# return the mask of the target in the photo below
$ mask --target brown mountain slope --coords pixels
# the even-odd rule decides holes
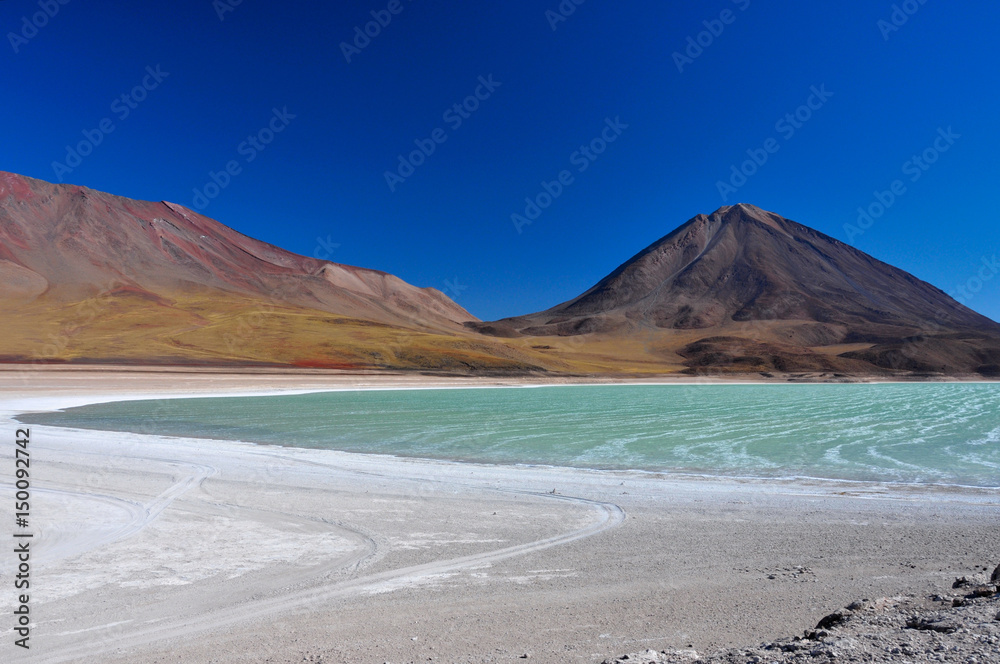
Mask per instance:
[[[475,318],[436,289],[415,287],[388,273],[310,259],[253,239],[179,205],[132,200],[76,186],[52,184],[10,173],[0,173],[0,306],[5,314],[0,322],[0,361],[47,361],[294,364],[304,366],[372,366],[409,368],[526,370],[535,366],[528,355],[466,331],[461,324]]]
[[[1000,374],[1000,326],[966,308],[932,286],[811,229],[748,205],[725,207],[709,216],[699,215],[633,258],[580,297],[544,312],[483,324],[437,290],[414,287],[387,273],[315,260],[257,241],[179,205],[131,200],[71,185],[56,185],[8,173],[0,175],[0,362],[53,361],[141,364],[266,365],[353,368],[390,368],[469,372],[521,372],[539,370],[580,373],[748,372],[778,370],[790,372]]]
[[[713,369],[736,371],[763,370],[869,372],[893,370],[955,374],[995,374],[1000,364],[1000,325],[963,306],[937,288],[819,232],[748,204],[723,207],[710,216],[698,215],[630,260],[579,297],[539,313],[469,326],[489,334],[513,338],[525,336],[554,338],[553,348],[566,348],[566,337],[579,337],[572,344],[578,353],[599,344],[609,348],[613,339],[639,341],[641,348],[630,350],[654,358],[672,358],[691,372]]]
[[[387,273],[311,259],[253,239],[179,205],[132,200],[76,186],[56,185],[8,173],[0,174],[0,267],[17,286],[16,294],[27,300],[44,293],[51,300],[74,301],[112,283],[154,299],[158,294],[204,288],[266,298],[275,297],[287,303],[382,322],[452,330],[474,317],[435,289],[419,289]]]

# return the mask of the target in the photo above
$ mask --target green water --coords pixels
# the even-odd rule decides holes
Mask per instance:
[[[718,385],[598,386],[337,392],[305,395],[117,402],[19,418],[28,423],[97,429],[238,440],[292,446],[454,460],[510,464],[542,464],[600,469],[631,469],[762,477],[804,477],[1000,487],[1000,384],[934,384],[838,385]]]

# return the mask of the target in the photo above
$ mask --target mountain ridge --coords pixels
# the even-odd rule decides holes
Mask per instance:
[[[474,317],[435,289],[413,287],[387,272],[334,263],[294,254],[272,244],[257,240],[178,204],[167,202],[138,201],[74,185],[56,185],[9,173],[0,173],[0,199],[14,198],[18,210],[7,204],[3,211],[5,223],[0,230],[0,257],[44,278],[54,290],[69,288],[69,298],[80,294],[70,287],[84,275],[106,281],[116,278],[148,292],[177,287],[179,281],[259,296],[276,294],[296,304],[332,311],[347,307],[349,313],[384,322],[450,329]],[[111,243],[123,264],[112,265],[92,244]],[[427,311],[417,318],[411,314],[418,309],[405,298],[419,299]],[[142,253],[137,264],[126,264],[126,252]],[[15,243],[21,250],[16,255],[4,246]],[[82,242],[78,235],[88,232],[98,234]],[[347,293],[333,293],[326,283],[337,286]],[[399,307],[387,306],[395,298]],[[338,302],[337,295],[351,301]]]
[[[957,302],[940,289],[817,230],[743,202],[694,217],[633,256],[579,296],[540,312],[467,326],[505,339],[527,337],[620,336],[677,331],[703,332],[705,338],[743,338],[750,342],[770,344],[769,353],[781,355],[774,345],[804,348],[870,344],[865,348],[852,348],[816,364],[834,369],[857,370],[854,361],[868,362],[879,368],[959,373],[992,370],[1000,343],[1000,325]],[[677,350],[689,369],[720,349],[710,344],[707,349],[689,344]],[[914,353],[912,338],[934,336],[934,353]],[[778,361],[758,362],[764,369],[789,364],[779,357]],[[949,352],[947,335],[964,335]],[[743,351],[738,348],[733,355],[737,360]]]
[[[186,207],[166,201],[138,201],[75,185],[57,184],[0,171],[0,300],[7,315],[0,323],[0,361],[177,364],[266,365],[326,368],[394,368],[448,371],[529,371],[538,369],[529,354],[469,332],[462,324],[477,319],[437,289],[415,287],[389,273],[302,256],[250,237]]]
[[[742,202],[697,215],[634,255],[579,296],[540,312],[489,322],[480,321],[436,289],[415,287],[387,272],[305,257],[253,238],[176,203],[134,200],[74,185],[55,184],[0,171],[0,301],[7,315],[0,322],[0,363],[51,362],[398,369],[460,373],[547,373],[589,375],[796,373],[817,376],[1000,376],[1000,325],[962,305],[936,287],[810,227]]]

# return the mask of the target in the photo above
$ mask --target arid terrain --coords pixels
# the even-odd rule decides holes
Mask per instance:
[[[722,208],[710,215],[698,215],[635,256],[579,297],[542,312],[489,323],[469,323],[470,327],[505,338],[572,338],[582,347],[601,339],[610,345],[615,339],[641,341],[643,348],[623,346],[632,356],[658,356],[685,367],[687,372],[831,371],[854,375],[896,371],[992,375],[1000,373],[1000,325],[958,303],[939,289],[820,232],[750,205],[741,204]]]
[[[56,185],[4,172],[0,176],[0,297],[5,311],[0,361],[233,366],[267,365],[332,368],[377,367],[467,371],[471,369],[522,372],[535,368],[529,353],[465,331],[461,325],[474,317],[434,288],[419,289],[385,273],[303,257],[250,238],[182,206],[164,202],[136,201],[70,185]]]
[[[830,377],[985,377],[1000,375],[1000,325],[961,305],[935,287],[810,228],[748,205],[728,206],[690,220],[624,264],[580,297],[539,313],[484,323],[434,288],[418,288],[384,272],[305,257],[253,239],[185,207],[171,203],[137,201],[76,186],[52,184],[10,173],[0,173],[0,298],[6,315],[0,321],[0,362],[239,367],[252,366],[400,370],[472,375],[549,375],[623,376],[818,373]]]
[[[801,635],[766,641],[753,648],[735,648],[704,654],[688,649],[657,651],[651,649],[606,660],[602,664],[743,664],[807,662],[822,664],[833,662],[887,664],[903,661],[918,662],[995,662],[1000,655],[1000,566],[990,575],[986,566],[983,571],[961,576],[951,583],[942,583],[942,593],[926,596],[909,593],[900,596],[858,600],[820,620],[814,628],[803,630]]]
[[[628,652],[756,648],[762,643],[814,628],[823,617],[861,598],[946,595],[941,581],[977,571],[997,555],[1000,498],[995,490],[895,486],[872,484],[714,479],[659,474],[459,464],[227,442],[32,426],[32,468],[37,481],[32,516],[37,535],[32,606],[37,618],[27,662],[458,662],[554,661],[595,663]],[[2,419],[12,432],[15,414],[107,400],[374,387],[463,385],[470,379],[343,375],[294,376],[126,371],[64,371],[27,369],[0,373]],[[10,487],[0,491],[5,511],[13,502]],[[480,378],[478,384],[507,382]]]

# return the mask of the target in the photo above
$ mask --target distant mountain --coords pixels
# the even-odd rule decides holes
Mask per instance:
[[[994,375],[1000,373],[1000,325],[956,302],[939,289],[824,234],[750,205],[724,206],[709,216],[698,215],[635,256],[580,296],[542,312],[488,323],[469,322],[468,326],[487,334],[509,338],[534,337],[556,338],[579,337],[572,346],[578,353],[590,346],[610,357],[615,338],[636,357],[674,361],[692,373],[708,371],[830,371],[854,374],[887,371]]]
[[[70,185],[58,185],[0,171],[0,363],[48,362],[426,370],[439,372],[623,374],[784,372],[808,375],[1000,375],[1000,325],[964,307],[933,286],[812,229],[749,205],[725,206],[709,216],[699,215],[635,256],[581,296],[539,313],[484,324],[436,289],[415,287],[388,273],[304,257],[251,238],[187,208],[170,203],[137,201]]]
[[[108,286],[129,290],[155,301],[177,291],[206,288],[264,298],[276,297],[284,302],[386,323],[403,323],[448,330],[475,318],[436,289],[419,289],[388,273],[327,262],[301,256],[243,235],[222,224],[179,205],[132,200],[76,186],[57,185],[8,173],[0,173],[0,274],[10,275],[6,296],[31,299],[44,294],[48,299],[73,301]]]
[[[5,314],[0,323],[0,360],[9,362],[29,360],[230,364],[251,363],[310,366],[525,370],[535,365],[503,344],[478,339],[461,325],[476,318],[436,289],[415,287],[388,273],[304,257],[251,238],[178,204],[132,200],[77,186],[55,184],[0,171],[0,302]]]

